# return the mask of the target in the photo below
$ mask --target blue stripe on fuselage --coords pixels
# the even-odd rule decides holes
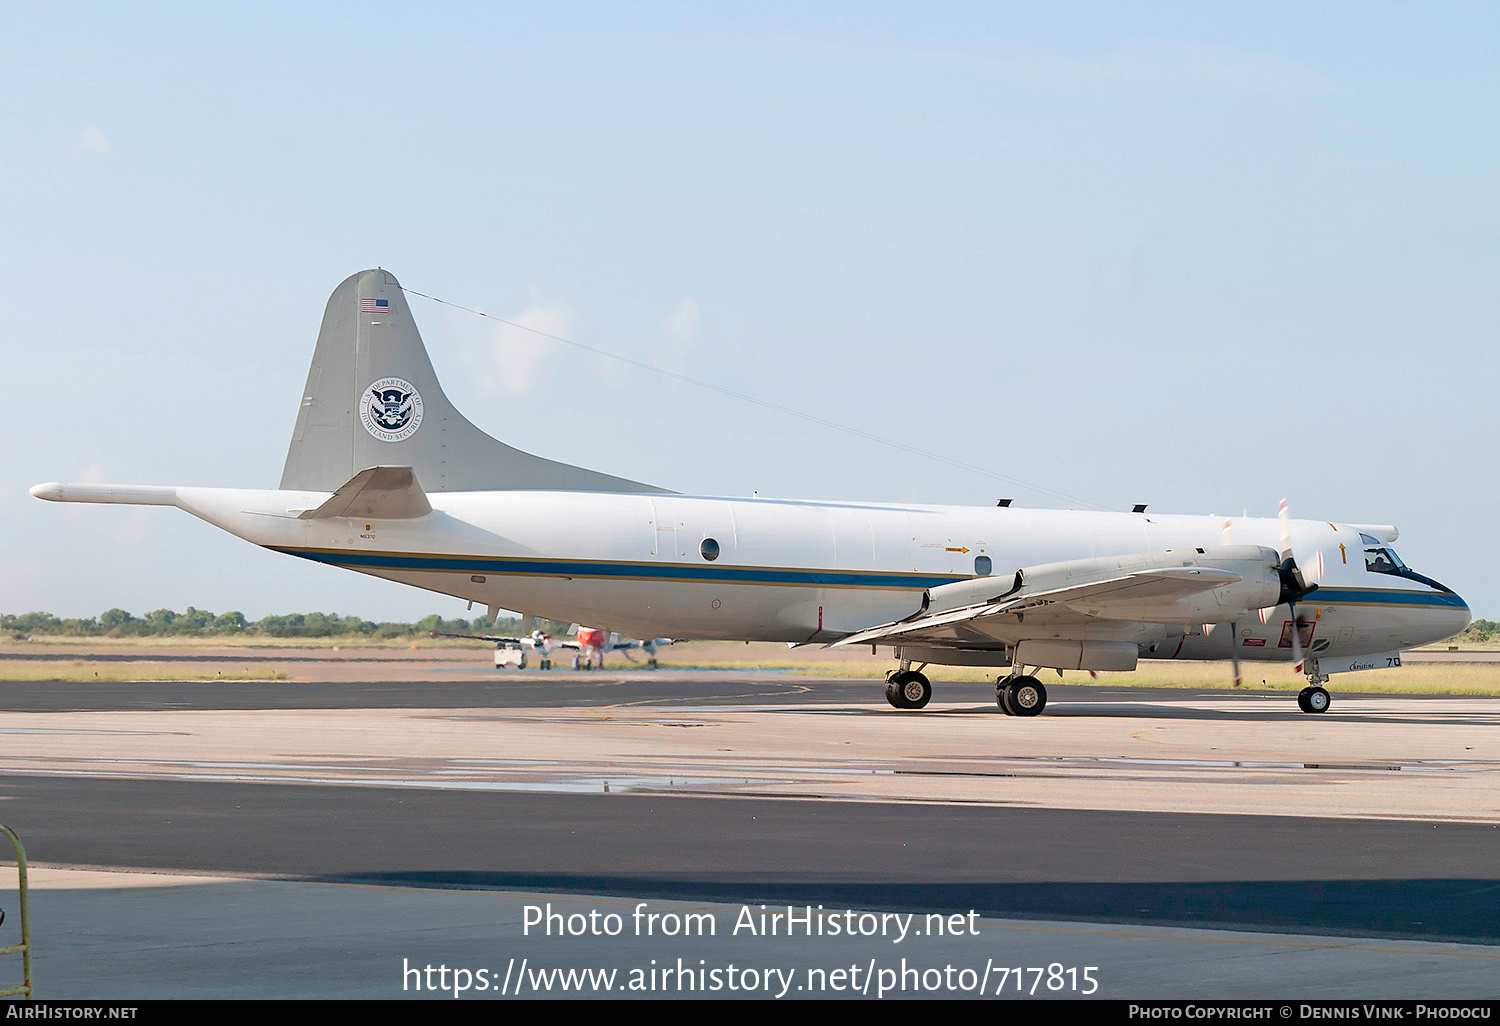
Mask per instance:
[[[1467,604],[1455,593],[1429,590],[1414,591],[1387,589],[1341,589],[1321,587],[1300,601],[1302,605],[1330,605],[1342,603],[1359,603],[1404,606],[1430,606],[1460,608],[1467,608]]]
[[[345,568],[556,576],[606,580],[647,579],[679,581],[808,586],[923,589],[974,578],[970,575],[909,574],[877,572],[643,563],[621,563],[447,555],[424,555],[280,548],[276,551]],[[1430,606],[1460,609],[1468,606],[1458,595],[1449,592],[1384,589],[1320,588],[1302,600],[1302,605],[1373,604],[1408,607]]]
[[[381,569],[479,573],[502,575],[537,575],[600,579],[656,579],[689,582],[711,582],[813,586],[924,589],[971,578],[967,575],[927,575],[853,571],[786,569],[776,568],[592,562],[443,555],[413,555],[348,551],[321,551],[280,548],[276,551],[352,569]]]

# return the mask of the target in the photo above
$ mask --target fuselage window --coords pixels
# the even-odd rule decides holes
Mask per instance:
[[[718,542],[712,538],[708,538],[703,540],[700,546],[700,553],[705,560],[712,561],[716,560],[720,554],[720,547]]]
[[[1405,566],[1390,548],[1377,548],[1375,549],[1366,549],[1364,553],[1367,571],[1379,573],[1394,574],[1400,574]]]
[[[991,574],[992,570],[992,561],[990,557],[986,555],[977,555],[974,561],[974,571],[977,576],[987,576]]]

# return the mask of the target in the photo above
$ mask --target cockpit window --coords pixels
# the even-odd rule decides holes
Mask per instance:
[[[1367,571],[1398,576],[1427,586],[1441,592],[1453,594],[1451,589],[1431,578],[1418,573],[1407,567],[1391,547],[1383,545],[1367,546],[1364,551],[1365,564]]]
[[[1381,544],[1380,540],[1370,535],[1360,531],[1360,536],[1362,544],[1366,546],[1377,546]]]

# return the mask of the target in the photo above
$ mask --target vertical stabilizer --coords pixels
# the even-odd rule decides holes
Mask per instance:
[[[541,458],[508,446],[481,431],[452,406],[439,385],[400,285],[391,273],[377,269],[355,273],[336,288],[327,305],[280,485],[283,490],[335,491],[363,470],[379,466],[411,467],[426,492],[493,490],[554,490],[663,493],[664,489]]]

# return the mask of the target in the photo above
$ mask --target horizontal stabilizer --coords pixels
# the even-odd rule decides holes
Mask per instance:
[[[378,466],[361,471],[336,491],[331,497],[316,508],[299,512],[298,519],[315,519],[335,517],[348,517],[378,519],[412,519],[432,513],[432,508],[411,467]]]
[[[33,486],[29,493],[37,498],[49,501],[174,506],[177,501],[177,489],[173,487],[50,482]]]

